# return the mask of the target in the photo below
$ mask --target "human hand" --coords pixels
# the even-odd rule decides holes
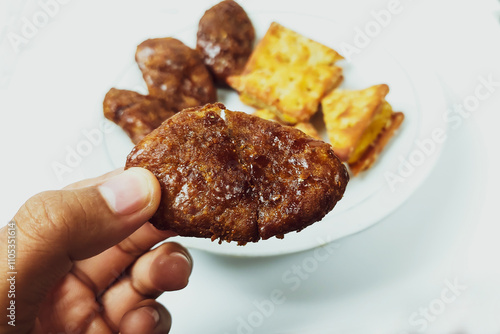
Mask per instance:
[[[95,179],[82,181],[58,191],[43,192],[29,199],[21,208],[12,220],[16,223],[15,242],[16,261],[15,300],[15,327],[8,324],[9,318],[4,316],[0,317],[0,333],[116,333],[164,333],[170,331],[171,319],[167,310],[155,300],[162,292],[181,289],[186,286],[192,267],[192,260],[187,250],[179,244],[170,242],[149,250],[156,244],[174,233],[156,230],[150,223],[143,224],[156,212],[160,199],[160,186],[153,174],[142,168],[132,168],[126,171],[118,170]],[[11,271],[6,261],[0,261],[0,308],[4,312],[9,306],[7,273]],[[0,230],[1,249],[7,250],[7,226]]]

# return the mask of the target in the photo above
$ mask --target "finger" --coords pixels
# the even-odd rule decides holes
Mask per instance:
[[[122,173],[125,169],[122,167],[98,177],[93,178],[80,181],[74,183],[66,186],[63,189],[67,190],[83,188],[84,187],[102,184],[104,182],[112,177]]]
[[[16,278],[16,301],[19,300],[19,311],[16,315],[17,321],[32,327],[38,305],[53,285],[71,269],[72,261],[93,256],[118,243],[131,234],[153,215],[159,205],[160,191],[158,182],[152,173],[142,168],[132,168],[108,180],[101,185],[75,189],[47,192],[36,195],[27,201],[15,216],[14,221],[17,222],[16,258],[16,270],[23,273]],[[2,229],[2,242],[7,239],[6,230]],[[9,270],[2,270],[3,274]],[[3,308],[3,299],[0,304]]]
[[[157,229],[152,225],[147,223],[142,226],[130,236],[118,244],[93,257],[81,261],[77,261],[73,267],[72,271],[80,280],[93,289],[95,294],[98,295],[104,290],[108,288],[136,259],[158,243],[176,234],[170,231],[162,231]]]
[[[94,333],[111,334],[112,332],[104,319],[101,315],[101,306],[96,301],[95,294],[80,282],[75,276],[68,274],[61,280],[56,285],[42,303],[38,315],[40,330],[33,333]]]
[[[134,308],[135,305],[145,299],[156,298],[165,291],[171,291],[181,289],[186,286],[192,269],[192,260],[187,250],[177,243],[166,243],[153,250],[145,254],[134,263],[130,270],[130,274],[119,281],[103,294],[101,302],[105,311],[104,315],[110,324],[118,325],[120,320],[126,312]]]
[[[127,312],[122,318],[119,325],[120,334],[135,334],[137,333],[152,334],[168,333],[171,328],[171,316],[164,306],[151,299],[149,299],[141,302],[133,309]]]

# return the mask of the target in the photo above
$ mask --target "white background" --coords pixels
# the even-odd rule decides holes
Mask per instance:
[[[261,258],[241,258],[221,256],[193,250],[195,266],[189,286],[183,291],[165,294],[161,298],[175,318],[172,333],[500,333],[500,229],[499,200],[500,88],[497,84],[470,114],[448,129],[448,137],[435,168],[426,180],[402,206],[370,229],[334,242],[331,254],[313,250],[291,255]],[[73,0],[54,8],[46,24],[21,43],[17,51],[9,40],[10,32],[21,35],[26,20],[33,23],[43,8],[37,1],[11,0],[2,2],[0,9],[0,141],[0,221],[5,225],[27,198],[40,191],[59,188],[76,180],[101,174],[113,168],[102,144],[93,146],[90,153],[69,172],[58,178],[53,168],[55,162],[64,163],[69,148],[74,148],[85,139],[84,132],[100,128],[102,98],[133,62],[135,46],[147,38],[169,36],[196,25],[203,12],[216,2],[212,1],[89,1]],[[404,61],[406,66],[427,66],[440,76],[450,108],[474,95],[482,77],[500,83],[500,14],[498,2],[492,0],[464,1],[400,0],[401,9],[361,53],[384,48]],[[345,27],[346,42],[352,43],[357,28],[362,29],[375,18],[370,12],[388,8],[390,1],[273,1],[247,0],[240,2],[250,15],[263,11],[290,12],[335,20]],[[283,291],[282,303],[270,305],[272,292]],[[446,288],[455,283],[460,286],[456,295]],[[428,311],[427,321],[420,312]]]

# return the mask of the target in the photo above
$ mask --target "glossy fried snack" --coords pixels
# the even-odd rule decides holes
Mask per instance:
[[[178,111],[186,108],[199,106],[216,101],[216,90],[211,76],[208,70],[204,64],[198,51],[191,49],[180,41],[174,38],[159,38],[155,39],[149,39],[141,43],[137,48],[135,57],[141,71],[146,82],[150,95],[166,100],[171,107]]]
[[[112,88],[106,95],[103,102],[103,108],[104,116],[118,125],[123,129],[135,144],[156,128],[165,120],[175,114],[168,106],[164,100],[149,96],[142,95],[136,92],[128,90],[123,90]]]
[[[225,84],[227,76],[239,74],[243,69],[252,51],[255,38],[255,30],[248,16],[241,6],[232,0],[226,0],[217,4],[205,12],[199,23],[197,35],[197,50],[199,50],[206,65],[211,71],[218,83]]]
[[[137,166],[151,170],[160,181],[162,193],[160,207],[150,222],[158,228],[173,230],[181,235],[210,238],[213,236],[228,240],[254,241],[258,239],[256,223],[256,204],[253,198],[250,176],[239,163],[239,158],[226,125],[215,109],[206,108],[205,110],[182,111],[167,121],[138,144],[128,156],[126,167]]]
[[[294,128],[243,113],[226,111],[226,120],[240,153],[240,158],[243,164],[250,172],[258,202],[258,220],[259,234],[262,239],[267,239],[273,236],[283,237],[285,233],[292,231],[298,231],[313,223],[322,219],[335,205],[342,197],[349,178],[346,168],[335,155],[330,145],[320,140],[316,140]]]
[[[127,158],[126,168],[136,166],[146,168],[153,172],[160,182],[162,191],[161,204],[150,222],[158,228],[172,230],[180,235],[234,241],[241,245],[276,236],[281,238],[286,233],[300,230],[324,217],[342,197],[349,178],[346,168],[334,154],[329,144],[313,139],[296,129],[240,112],[228,111],[222,104],[218,103],[182,111],[172,117],[138,143]]]

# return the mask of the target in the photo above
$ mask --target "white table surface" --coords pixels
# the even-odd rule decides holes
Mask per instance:
[[[462,1],[400,0],[401,10],[371,43],[370,48],[383,47],[405,61],[406,66],[417,64],[432,67],[442,80],[449,106],[466,102],[479,91],[482,78],[493,82],[490,94],[480,99],[473,111],[449,124],[448,136],[436,166],[425,181],[403,205],[373,227],[354,235],[335,241],[327,248],[277,257],[251,258],[228,257],[192,250],[195,264],[189,286],[182,291],[164,294],[161,299],[172,313],[174,321],[172,333],[396,333],[500,333],[500,223],[499,204],[500,84],[500,5],[494,0]],[[8,32],[20,33],[26,20],[33,22],[48,1],[8,0],[0,4],[0,135],[0,220],[4,225],[28,197],[43,190],[59,188],[76,180],[101,174],[112,168],[103,146],[98,145],[71,171],[58,178],[53,169],[54,161],[64,161],[68,147],[74,147],[85,138],[82,131],[98,128],[102,119],[102,97],[119,79],[125,68],[132,63],[136,45],[146,38],[164,36],[193,26],[214,1],[100,1],[60,0],[58,8],[52,6],[48,23],[19,44],[20,51],[15,53]],[[263,10],[310,14],[340,20],[348,33],[374,19],[371,10],[379,11],[396,2],[388,1],[281,1],[244,0],[240,2],[250,14]]]

